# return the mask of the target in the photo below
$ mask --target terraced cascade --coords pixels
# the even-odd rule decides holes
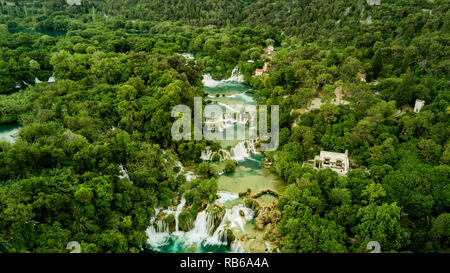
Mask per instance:
[[[258,151],[258,138],[251,138],[243,140],[228,140],[219,141],[222,148],[217,151],[213,151],[209,148],[202,152],[201,160],[210,161],[218,169],[223,168],[223,160],[230,158],[238,162],[236,170],[233,174],[221,174],[218,179],[218,199],[199,212],[194,220],[190,222],[184,219],[183,213],[186,209],[185,200],[181,199],[176,207],[168,208],[157,208],[151,224],[147,230],[148,244],[146,251],[153,252],[183,253],[190,252],[273,252],[273,244],[263,239],[264,232],[255,226],[262,221],[256,218],[256,211],[260,205],[265,206],[273,205],[278,197],[264,192],[282,192],[286,186],[281,179],[262,165],[265,156]],[[249,91],[250,87],[244,84],[238,70],[234,69],[231,79],[219,81],[213,80],[209,75],[205,75],[203,81],[206,95],[204,102],[219,105],[228,112],[222,117],[212,121],[222,129],[239,124],[248,124],[244,117],[232,113],[239,113],[240,107],[247,105],[257,105]],[[187,180],[196,179],[190,172]],[[218,162],[212,162],[218,155],[220,159]],[[255,198],[249,199],[252,194],[259,194]],[[243,196],[247,192],[251,193],[247,196]]]

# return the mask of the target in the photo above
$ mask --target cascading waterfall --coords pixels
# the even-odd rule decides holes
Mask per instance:
[[[231,77],[225,81],[231,81],[240,83],[244,82],[244,76],[241,74],[238,66],[236,66],[232,71]]]
[[[158,221],[155,228],[155,223],[157,216],[160,212],[161,208],[155,208],[155,215],[150,221],[150,225],[147,229],[146,232],[148,240],[147,241],[148,244],[152,249],[159,250],[161,246],[162,246],[168,243],[170,238],[170,234],[167,226],[167,230],[165,230],[163,226],[162,221],[158,220]]]
[[[217,194],[219,197],[220,198],[216,199],[215,203],[219,204],[224,205],[226,202],[235,200],[239,198],[239,194],[237,193],[233,193],[225,191],[218,191]]]
[[[166,209],[159,208],[155,210],[155,214],[147,231],[149,249],[161,252],[219,252],[226,251],[236,253],[244,252],[243,242],[238,241],[241,235],[246,232],[246,224],[254,218],[254,213],[251,209],[246,207],[240,202],[236,205],[232,205],[233,201],[239,199],[239,194],[223,191],[217,191],[218,199],[204,210],[198,213],[189,231],[182,231],[179,227],[179,217],[187,204],[183,197],[177,206]],[[205,125],[214,127],[216,132],[223,132],[229,127],[242,125],[252,127],[248,129],[248,135],[253,136],[249,130],[255,130],[256,123],[251,120],[249,105],[256,105],[250,93],[245,93],[248,89],[240,83],[244,80],[237,67],[235,67],[230,78],[220,81],[215,80],[209,75],[203,75],[203,83],[207,92],[213,92],[207,95],[213,103],[221,107],[225,112],[216,117],[205,120]],[[201,160],[210,161],[218,157],[222,161],[228,158],[238,161],[252,160],[252,155],[257,153],[256,148],[257,138],[252,138],[236,142],[222,143],[224,147],[230,145],[234,146],[213,151],[209,146],[201,153]],[[196,178],[192,172],[185,172],[180,162],[180,169],[179,174],[184,173],[188,181]],[[175,219],[175,229],[165,220],[167,215],[173,215]],[[236,238],[229,244],[231,238],[227,238],[231,231]],[[220,93],[232,90],[240,93]]]
[[[234,112],[227,112],[215,118],[209,118],[205,120],[205,124],[210,130],[213,129],[219,132],[223,132],[228,128],[232,127],[236,124],[244,125],[244,126],[250,123],[250,118],[248,113],[242,112],[232,111]]]
[[[179,54],[180,55],[184,57],[185,59],[190,60],[195,60],[194,56],[190,53],[186,52]]]
[[[208,212],[208,208],[198,213],[193,228],[187,232],[179,231],[178,224],[178,218],[186,202],[183,197],[174,211],[172,208],[164,209],[160,208],[155,208],[155,215],[151,220],[146,232],[148,239],[147,243],[152,249],[157,250],[170,243],[170,239],[176,238],[178,244],[188,247],[194,245],[198,246],[205,245],[227,246],[227,229],[239,231],[243,232],[245,224],[249,221],[253,219],[254,215],[253,211],[241,204],[234,206],[230,209],[225,209],[225,214],[216,230],[214,230],[213,216]],[[222,204],[239,198],[238,194],[231,193],[223,191],[218,191],[219,198],[215,203]],[[175,215],[176,231],[170,233],[169,228],[166,222],[162,220],[157,220],[160,213],[167,215]],[[234,241],[231,246],[231,252],[244,252],[240,242]]]
[[[180,170],[178,174],[179,175],[183,173],[184,173],[185,177],[186,177],[186,181],[188,181],[188,182],[193,180],[197,178],[197,176],[191,171],[189,171],[185,172],[184,168],[181,163],[182,162],[178,162],[177,165],[179,166]]]
[[[248,158],[250,158],[251,154],[256,154],[257,152],[255,146],[256,140],[254,139],[250,139],[238,143],[236,146],[231,149],[232,159],[238,161],[242,161]]]
[[[179,232],[179,223],[178,218],[186,202],[187,201],[183,198],[182,198],[180,203],[177,207],[176,211],[175,212],[175,225],[176,223],[175,231],[178,232]]]
[[[48,83],[55,83],[56,81],[53,75],[48,79]]]
[[[126,171],[121,163],[119,166],[120,173],[118,177],[120,178],[118,179],[126,179],[130,182],[133,183],[130,179],[129,175],[127,171],[127,169]]]
[[[203,76],[203,80],[202,81],[205,87],[209,87],[213,88],[218,86],[223,81],[220,81],[214,80],[210,74],[207,74]]]
[[[212,218],[208,213],[206,209],[205,210],[198,213],[194,224],[194,228],[188,232],[186,234],[185,242],[188,244],[200,244],[210,236],[213,231],[213,225]]]
[[[230,82],[243,83],[244,81],[244,76],[241,74],[239,69],[237,65],[232,71],[231,77],[227,79],[219,81],[218,80],[214,80],[210,74],[207,74],[203,76],[203,80],[202,81],[205,87],[216,87],[220,84],[224,82]]]
[[[227,229],[233,230],[237,230],[243,232],[244,232],[244,227],[247,222],[253,219],[254,215],[253,211],[251,209],[247,208],[241,204],[235,206],[230,209],[227,209],[223,218],[217,229],[214,231],[213,235],[207,238],[206,243],[213,245],[227,244],[227,232],[226,234]],[[245,214],[241,217],[241,213]]]
[[[213,157],[213,151],[208,147],[206,150],[202,151],[201,156],[200,158],[205,161],[211,161]]]
[[[258,154],[255,147],[256,139],[247,139],[249,140],[244,140],[240,142],[233,147],[229,151],[223,148],[216,152],[213,152],[208,146],[201,154],[201,159],[205,161],[212,161],[214,157],[218,154],[222,161],[229,158],[238,161],[243,161],[250,158],[252,154]]]

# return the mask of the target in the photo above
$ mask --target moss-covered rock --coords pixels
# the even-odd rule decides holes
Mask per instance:
[[[215,204],[212,206],[208,207],[208,212],[212,218],[213,224],[213,230],[216,230],[220,224],[225,214],[225,209],[223,205],[219,204]]]
[[[175,217],[174,215],[168,215],[165,220],[169,228],[170,233],[171,232],[174,232],[176,228],[176,224]]]

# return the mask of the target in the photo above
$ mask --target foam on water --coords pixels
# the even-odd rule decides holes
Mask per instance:
[[[243,83],[244,81],[244,77],[240,72],[238,67],[236,66],[232,71],[231,77],[227,79],[223,80],[214,80],[210,74],[205,74],[202,81],[205,87],[208,87],[213,88],[219,86],[220,84],[236,82],[234,83]]]
[[[175,211],[171,208],[164,209],[160,208],[155,208],[155,215],[151,220],[146,232],[148,238],[147,243],[149,247],[155,251],[160,251],[172,243],[172,250],[184,251],[195,246],[195,249],[201,249],[204,247],[222,247],[227,246],[227,229],[243,232],[246,223],[254,218],[254,212],[250,209],[245,207],[241,204],[235,206],[230,209],[225,209],[225,214],[218,227],[214,230],[213,216],[208,212],[208,208],[198,213],[192,229],[187,232],[180,231],[178,225],[178,218],[186,202],[183,197]],[[176,226],[175,231],[171,233],[166,222],[157,219],[160,212],[164,215],[174,215]],[[222,204],[228,201],[234,200],[238,198],[237,194],[222,191],[217,194],[221,197],[215,202]],[[235,240],[228,250],[231,252],[243,252],[243,247]]]
[[[239,194],[235,193],[233,193],[225,191],[218,191],[217,194],[220,197],[215,202],[222,205],[229,201],[231,201],[235,200],[239,198]]]

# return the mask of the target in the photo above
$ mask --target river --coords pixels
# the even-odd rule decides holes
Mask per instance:
[[[20,126],[17,124],[10,124],[6,125],[0,125],[0,141],[6,141],[12,143],[13,143],[17,140],[18,136],[18,133],[20,129]]]
[[[185,253],[194,252],[250,252],[249,246],[252,242],[259,243],[259,248],[267,251],[271,248],[270,244],[262,239],[263,233],[255,228],[255,212],[243,205],[243,199],[239,197],[239,193],[249,190],[253,193],[268,189],[283,193],[286,186],[282,180],[269,169],[263,166],[264,155],[257,151],[257,138],[247,138],[243,140],[225,140],[219,141],[222,149],[213,153],[208,147],[202,154],[202,160],[211,161],[216,154],[220,155],[221,161],[212,163],[217,169],[223,169],[223,159],[232,158],[238,162],[235,173],[229,174],[221,174],[218,179],[218,198],[211,206],[219,205],[225,207],[225,213],[219,225],[215,228],[212,222],[212,217],[208,209],[199,212],[191,230],[183,233],[178,226],[178,218],[185,204],[185,199],[181,200],[177,207],[167,208],[156,208],[155,216],[147,230],[148,242],[145,252]],[[218,104],[230,112],[237,112],[242,105],[256,105],[251,92],[247,92],[252,89],[243,83],[242,77],[236,68],[229,79],[220,81],[213,80],[209,75],[205,75],[203,79],[205,93],[207,94],[204,100],[208,103]],[[239,124],[249,124],[246,120],[236,115],[229,115],[215,120],[216,125],[220,123],[225,128]],[[161,215],[173,215],[176,220],[176,229],[170,233],[169,226],[163,220],[159,220]],[[275,196],[264,194],[256,200],[261,203],[271,203],[277,200]],[[237,238],[230,244],[226,234],[229,228]],[[188,173],[188,180],[195,179],[192,173]],[[246,242],[239,239],[245,238]]]

